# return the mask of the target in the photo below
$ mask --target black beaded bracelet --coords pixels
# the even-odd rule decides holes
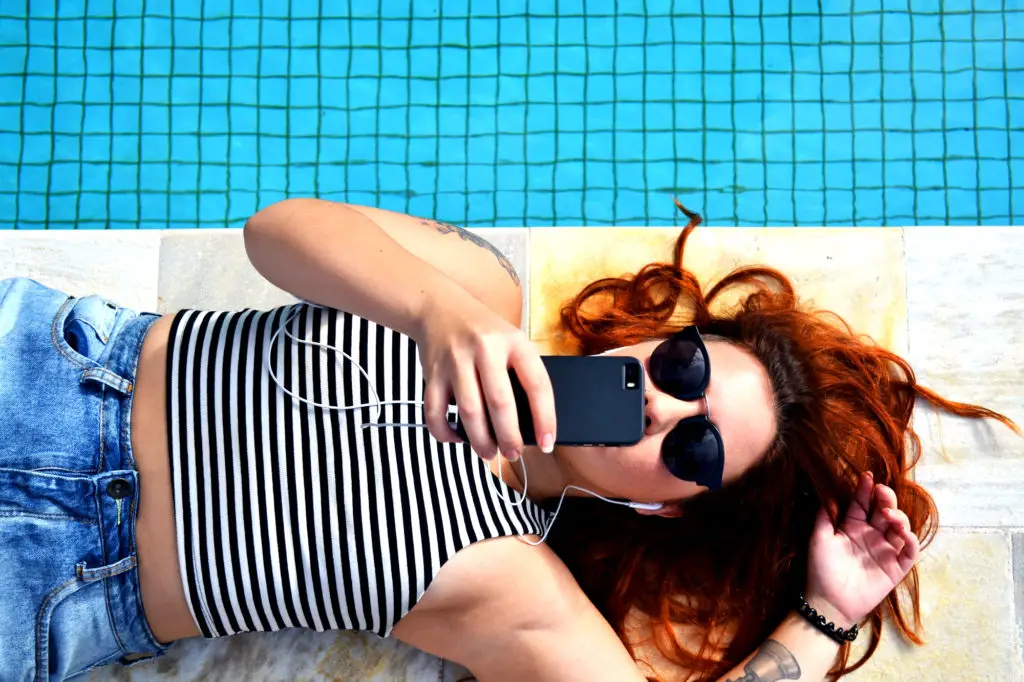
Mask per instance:
[[[854,641],[860,632],[857,624],[853,624],[847,631],[842,628],[837,628],[834,623],[827,621],[825,617],[818,614],[816,610],[808,604],[803,594],[799,593],[797,610],[800,615],[822,632],[841,644]]]

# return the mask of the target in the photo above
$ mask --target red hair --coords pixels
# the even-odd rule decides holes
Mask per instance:
[[[708,491],[684,501],[679,519],[644,517],[581,498],[567,504],[549,542],[634,655],[626,618],[638,613],[650,620],[657,648],[669,660],[703,679],[718,677],[750,655],[782,621],[805,584],[809,541],[816,511],[824,502],[833,520],[850,505],[860,472],[872,471],[875,481],[890,486],[925,547],[937,532],[938,512],[930,495],[909,476],[921,453],[921,444],[910,423],[916,400],[961,417],[995,419],[1019,432],[1011,420],[986,408],[949,401],[919,384],[906,360],[858,335],[837,315],[801,308],[791,282],[779,271],[761,265],[738,268],[704,292],[695,276],[682,266],[687,239],[702,219],[675,202],[690,220],[676,242],[673,262],[648,264],[634,276],[602,279],[589,285],[561,310],[562,325],[586,355],[667,336],[688,324],[746,347],[767,367],[775,398],[779,433],[762,460],[720,491]],[[865,654],[851,664],[849,645],[844,645],[831,674],[840,676],[862,667],[879,645],[885,611],[906,640],[922,644],[917,568],[868,617],[862,633],[870,639]],[[712,313],[711,306],[729,291],[744,294],[739,305],[721,314]],[[694,650],[676,633],[679,628],[702,633]]]

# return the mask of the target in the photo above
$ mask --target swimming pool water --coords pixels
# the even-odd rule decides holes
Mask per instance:
[[[628,3],[611,0],[378,0],[262,2],[230,0],[5,0],[0,6],[0,228],[141,228],[238,226],[258,208],[287,196],[317,196],[384,207],[471,225],[674,224],[673,195],[717,225],[1019,224],[1024,221],[1024,0],[791,0],[787,2],[648,0]]]

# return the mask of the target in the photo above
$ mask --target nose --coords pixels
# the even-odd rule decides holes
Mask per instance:
[[[647,433],[651,434],[669,430],[675,426],[680,420],[691,417],[706,414],[705,401],[701,399],[683,401],[656,389],[647,390],[645,397],[646,405]]]

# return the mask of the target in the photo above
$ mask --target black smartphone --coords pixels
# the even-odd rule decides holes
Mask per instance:
[[[631,357],[605,356],[541,356],[553,386],[557,425],[556,444],[580,446],[620,446],[633,445],[642,439],[645,429],[644,372],[638,359]],[[509,371],[516,404],[520,431],[526,445],[537,445],[534,424],[528,398],[514,371]],[[449,407],[449,423],[463,441],[469,441],[453,402]]]

